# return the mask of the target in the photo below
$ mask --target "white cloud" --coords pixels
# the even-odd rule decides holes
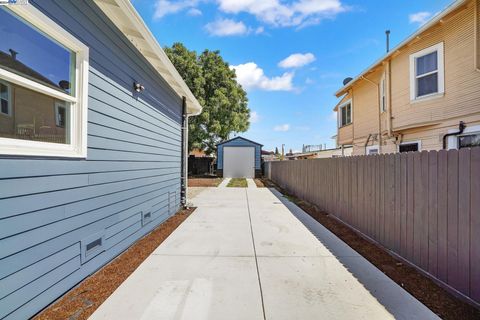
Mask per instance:
[[[168,0],[157,0],[155,6],[154,19],[160,19],[165,16],[169,14],[173,14],[190,8],[194,8],[198,4],[198,0],[182,0],[173,2]]]
[[[265,30],[263,26],[258,27],[255,31],[255,34],[260,34],[264,33]]]
[[[202,11],[196,8],[192,8],[188,10],[187,13],[190,16],[200,16],[202,15]]]
[[[289,131],[290,127],[290,125],[288,124],[281,124],[283,125],[278,125],[273,128],[274,131],[281,132],[285,132]]]
[[[206,30],[210,35],[217,36],[228,36],[243,35],[249,33],[250,31],[244,23],[240,21],[239,22],[229,19],[219,19],[204,26]]]
[[[292,54],[286,58],[284,60],[280,61],[278,65],[282,68],[296,68],[304,66],[309,64],[316,60],[315,56],[311,53],[302,54],[300,53],[294,53],[296,54]]]
[[[305,79],[305,84],[310,85],[310,84],[314,84],[315,82],[314,80],[308,77]]]
[[[237,81],[246,89],[259,89],[269,91],[290,91],[294,89],[292,81],[293,81],[294,72],[287,72],[280,76],[269,78],[265,75],[264,71],[253,62],[247,62],[249,63],[242,64],[235,66],[230,67],[235,70],[237,77]]]
[[[328,18],[333,18],[338,14],[347,10],[348,8],[342,4],[340,0],[300,0],[294,1],[288,4],[284,4],[279,0],[217,0],[221,11],[228,13],[235,13],[245,12],[254,15],[259,20],[275,26],[298,26],[314,24],[318,23],[322,20]]]
[[[329,121],[336,122],[337,120],[337,112],[333,111],[333,113],[332,111],[328,118]]]
[[[420,12],[414,13],[409,15],[409,19],[410,23],[418,23],[422,25],[426,23],[432,15],[432,13],[424,11],[425,12]]]
[[[257,123],[260,119],[260,115],[255,111],[251,111],[250,114],[250,120],[249,118],[250,123]]]

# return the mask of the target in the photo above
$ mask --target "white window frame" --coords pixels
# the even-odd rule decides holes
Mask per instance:
[[[8,83],[0,79],[0,83],[6,86],[7,88],[7,92],[8,98],[7,102],[8,102],[7,106],[8,110],[8,113],[4,113],[0,111],[0,115],[10,117],[12,116],[12,94],[11,85]]]
[[[418,145],[418,150],[419,152],[422,151],[422,145],[421,140],[416,140],[412,141],[404,141],[398,145],[397,152],[400,152],[400,147],[401,145],[416,144]]]
[[[75,75],[75,97],[51,88],[33,80],[23,77],[15,73],[5,70],[0,67],[0,79],[29,89],[70,103],[69,121],[70,125],[70,131],[68,134],[70,138],[70,144],[62,144],[6,138],[0,138],[0,155],[7,155],[37,156],[60,157],[86,158],[87,154],[87,113],[88,91],[89,48],[32,5],[10,6],[7,8],[33,26],[75,53],[76,54]]]
[[[379,89],[379,101],[380,113],[385,113],[387,109],[386,92],[386,78],[385,73],[384,71],[380,80]]]
[[[442,42],[437,44],[410,55],[410,98],[412,102],[419,101],[440,97],[444,94],[445,90],[444,58],[444,43]],[[416,64],[416,59],[434,52],[437,52],[437,65],[438,69],[427,74],[423,74],[422,76],[429,75],[429,74],[438,73],[438,92],[426,95],[421,96],[417,96],[417,85]]]
[[[365,149],[365,154],[367,155],[371,155],[380,154],[380,149],[379,145],[372,145],[370,146],[366,146]],[[371,150],[375,150],[376,148],[377,152],[377,153],[370,154],[370,153]]]
[[[347,126],[353,123],[353,108],[352,99],[350,99],[342,103],[338,108],[338,128],[346,127]],[[350,122],[344,125],[342,125],[342,113],[341,109],[347,106],[349,103],[350,105]]]
[[[466,135],[468,135],[480,133],[480,125],[475,125],[473,126],[467,126],[464,130],[462,134],[447,137],[447,150],[453,149],[457,149],[459,148],[458,141],[458,137]],[[448,133],[453,133],[458,131],[458,127],[454,129],[450,129],[449,128]]]

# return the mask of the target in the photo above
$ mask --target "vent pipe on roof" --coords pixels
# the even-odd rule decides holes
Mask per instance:
[[[388,53],[390,50],[390,30],[386,30],[385,32],[386,36],[386,52]]]
[[[17,57],[18,52],[12,49],[9,49],[9,51],[13,60],[16,60],[16,55]]]

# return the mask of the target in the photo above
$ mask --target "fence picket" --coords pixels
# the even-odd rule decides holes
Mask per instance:
[[[293,194],[314,204],[320,209],[339,218],[417,266],[480,304],[480,250],[477,244],[480,243],[480,148],[458,150],[421,152],[412,152],[405,154],[384,155],[292,161],[283,161],[268,163],[265,172],[278,184]]]

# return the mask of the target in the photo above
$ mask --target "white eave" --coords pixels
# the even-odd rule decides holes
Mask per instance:
[[[417,38],[421,34],[433,26],[440,22],[444,18],[448,15],[456,10],[469,1],[470,0],[457,0],[446,8],[441,12],[433,17],[430,21],[425,24],[414,33],[407,38],[393,49],[386,54],[375,62],[356,77],[345,85],[335,93],[335,97],[339,97],[345,94],[350,87],[359,80],[361,79],[373,69],[389,58],[406,45]]]
[[[202,107],[188,87],[163,50],[158,42],[144,22],[129,0],[93,0],[105,14],[151,64],[157,71],[160,75],[180,97],[185,97],[187,101],[187,113],[191,115],[197,115],[202,111]]]

